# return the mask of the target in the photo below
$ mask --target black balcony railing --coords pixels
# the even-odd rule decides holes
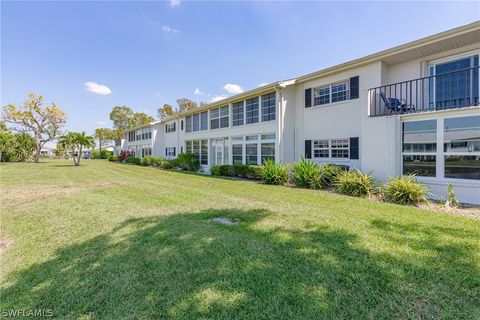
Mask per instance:
[[[479,66],[456,71],[392,84],[369,89],[369,100],[370,116],[380,116],[451,109],[475,106],[479,106]]]

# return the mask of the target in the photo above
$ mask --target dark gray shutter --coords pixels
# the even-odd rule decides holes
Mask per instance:
[[[312,90],[310,87],[309,89],[305,89],[305,108],[308,108],[312,106]]]
[[[305,158],[307,159],[311,159],[312,157],[312,141],[310,140],[305,140]]]
[[[357,137],[351,137],[350,140],[350,159],[359,159],[359,138]]]
[[[165,133],[167,133],[167,124],[165,124]]]
[[[174,130],[173,130],[175,133],[176,129],[176,122],[174,122]]]
[[[354,77],[350,78],[350,99],[355,99],[359,98],[359,76]]]
[[[169,155],[168,154],[168,148],[165,148],[165,156]]]
[[[173,156],[176,156],[176,147],[173,147],[174,151],[173,149],[174,153],[173,151]]]
[[[181,129],[183,132],[184,128],[184,122],[185,121],[181,120]]]

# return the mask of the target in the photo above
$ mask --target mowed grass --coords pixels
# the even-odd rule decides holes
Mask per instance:
[[[342,196],[326,192],[263,185],[249,181],[230,180],[92,160],[82,162],[80,167],[74,167],[70,161],[1,165],[1,309],[52,309],[54,317],[66,319],[157,319],[164,318],[195,319],[480,319],[480,221],[408,207]],[[211,220],[216,217],[225,217],[239,221],[238,225],[219,225]]]

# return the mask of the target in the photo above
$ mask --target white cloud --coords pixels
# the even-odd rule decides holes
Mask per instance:
[[[228,83],[223,87],[224,90],[231,94],[238,94],[243,92],[243,90],[240,85]]]
[[[222,100],[228,97],[224,95],[215,95],[211,100],[212,103],[215,102]]]
[[[202,95],[205,93],[201,91],[200,91],[199,87],[198,89],[197,87],[194,92],[195,95]]]
[[[85,85],[85,89],[88,91],[102,95],[108,95],[112,93],[111,89],[108,87],[104,85],[99,84],[95,82],[85,82],[84,85]]]
[[[168,33],[174,33],[174,34],[179,32],[180,31],[167,25],[166,26],[162,26],[162,31]]]
[[[170,0],[170,6],[172,7],[179,6],[181,1],[179,0]]]
[[[103,125],[107,124],[107,122],[101,121],[97,121],[96,124]]]

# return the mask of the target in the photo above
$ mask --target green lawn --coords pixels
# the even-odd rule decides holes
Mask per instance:
[[[82,162],[80,167],[74,167],[70,161],[1,165],[1,309],[52,309],[55,317],[71,319],[148,319],[152,318],[255,319],[392,319],[480,319],[480,221],[436,212],[337,195],[325,192],[264,185],[248,181],[236,181],[93,160]],[[225,226],[212,222],[214,217],[226,217],[240,221],[238,225]]]

